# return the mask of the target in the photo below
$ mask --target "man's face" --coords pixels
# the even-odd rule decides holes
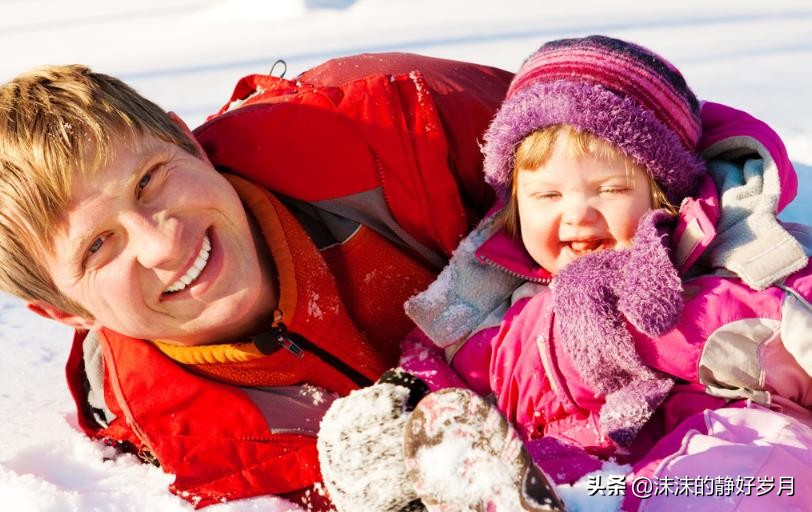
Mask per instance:
[[[58,289],[93,315],[93,323],[137,338],[170,340],[183,345],[214,343],[245,334],[270,315],[276,304],[276,291],[270,262],[260,260],[247,215],[234,189],[206,160],[193,156],[175,145],[147,135],[134,148],[120,142],[112,159],[93,175],[74,181],[70,206],[54,239],[54,252],[47,257],[46,264]]]

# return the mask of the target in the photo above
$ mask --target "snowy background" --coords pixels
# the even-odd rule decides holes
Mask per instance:
[[[141,92],[195,126],[227,100],[234,82],[244,74],[268,71],[275,59],[286,59],[289,77],[331,57],[362,52],[405,51],[490,64],[513,70],[544,41],[562,37],[601,33],[640,42],[665,56],[679,67],[698,96],[738,107],[768,122],[783,138],[799,175],[800,197],[783,215],[784,219],[812,223],[812,13],[812,5],[805,1],[740,1],[683,0],[677,4],[643,7],[636,1],[394,0],[146,0],[135,2],[114,2],[107,0],[0,0],[0,82],[36,65],[80,62],[124,79]],[[0,294],[0,509],[14,511],[158,510],[187,512],[191,507],[165,490],[172,478],[153,467],[139,465],[129,456],[103,461],[113,455],[79,434],[63,371],[72,334],[66,329],[34,317],[16,299]],[[210,507],[211,511],[287,510],[278,499],[264,498]]]

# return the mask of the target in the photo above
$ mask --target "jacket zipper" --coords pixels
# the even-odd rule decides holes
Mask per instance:
[[[366,377],[343,361],[315,344],[301,335],[287,329],[284,323],[277,322],[269,330],[251,338],[253,342],[259,351],[266,355],[272,354],[280,348],[284,348],[300,359],[305,356],[307,350],[323,361],[340,371],[360,387],[371,385],[373,381]]]
[[[530,277],[516,272],[511,270],[504,266],[484,256],[476,256],[479,258],[490,266],[494,267],[503,272],[514,277],[527,281],[545,285],[549,285],[553,278],[537,277]]]

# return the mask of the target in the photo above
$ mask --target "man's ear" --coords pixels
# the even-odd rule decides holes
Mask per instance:
[[[177,114],[172,111],[168,111],[167,114],[174,124],[176,124],[198,150],[199,157],[205,161],[211,163],[206,153],[188,126]]]
[[[77,329],[82,329],[89,330],[98,326],[95,320],[66,312],[57,307],[42,301],[31,301],[27,303],[27,308],[31,311],[45,318],[51,319]]]

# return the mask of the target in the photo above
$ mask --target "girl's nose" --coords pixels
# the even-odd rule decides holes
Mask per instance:
[[[579,195],[575,195],[564,200],[562,216],[562,221],[567,224],[576,225],[588,224],[594,222],[597,218],[597,210],[584,198]]]

